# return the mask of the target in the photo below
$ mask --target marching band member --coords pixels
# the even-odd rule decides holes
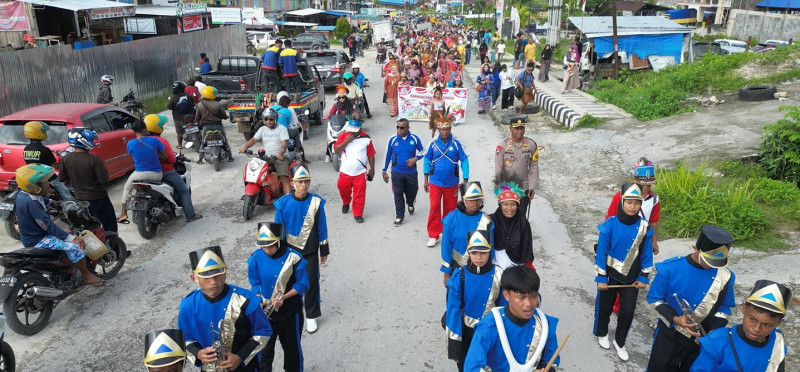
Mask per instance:
[[[145,335],[145,351],[144,364],[148,372],[179,372],[183,371],[186,355],[187,355],[184,343],[184,335],[182,331],[178,329],[167,329],[152,332]]]
[[[490,216],[482,211],[484,197],[480,182],[466,182],[459,185],[462,201],[457,204],[457,208],[446,215],[442,220],[443,230],[442,234],[441,251],[442,265],[440,269],[444,274],[445,285],[454,269],[467,264],[468,259],[466,234],[473,230],[483,230],[488,231],[491,237],[494,229]]]
[[[226,284],[226,266],[220,246],[213,246],[189,252],[191,266],[193,271],[189,278],[201,287],[191,292],[181,301],[178,316],[178,328],[184,332],[186,348],[189,360],[205,370],[221,369],[234,370],[241,372],[257,371],[258,361],[256,357],[273,332],[260,305],[262,299],[244,288]]]

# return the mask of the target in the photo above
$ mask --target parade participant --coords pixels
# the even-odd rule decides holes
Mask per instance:
[[[606,220],[598,226],[599,234],[595,264],[597,288],[598,288],[595,309],[595,319],[593,332],[602,348],[609,349],[608,325],[614,302],[618,293],[621,301],[616,330],[613,344],[619,358],[625,362],[630,358],[624,345],[633,319],[639,289],[645,288],[649,280],[649,275],[653,268],[652,241],[652,232],[649,228],[648,223],[639,216],[639,211],[643,197],[638,185],[627,183],[622,185],[622,198],[617,215]],[[617,287],[621,285],[630,287]]]
[[[187,222],[192,222],[203,218],[203,215],[195,213],[191,197],[191,193],[185,182],[175,169],[176,156],[169,143],[165,138],[161,137],[163,130],[163,126],[169,119],[162,115],[148,114],[144,119],[149,137],[156,138],[164,147],[166,156],[159,158],[162,174],[162,180],[172,186],[176,197],[179,201],[184,213]]]
[[[492,83],[493,78],[490,64],[483,64],[481,72],[476,79],[476,83],[478,84],[477,88],[480,88],[479,93],[478,101],[477,101],[479,110],[477,114],[484,114],[492,106],[492,96],[493,92]]]
[[[55,224],[49,215],[46,208],[53,201],[46,197],[50,191],[50,184],[46,181],[54,175],[55,171],[51,166],[40,164],[27,164],[18,168],[15,172],[15,179],[20,191],[15,202],[20,238],[24,247],[30,247],[41,248],[56,251],[64,251],[68,259],[73,262],[80,272],[81,281],[94,287],[101,287],[105,282],[93,274],[87,267],[85,244],[83,239],[66,232]]]
[[[444,113],[446,104],[443,98],[442,87],[433,87],[433,96],[429,109],[429,127],[431,131],[431,138],[433,138],[436,132],[436,122],[441,119],[445,117]]]
[[[336,154],[342,153],[337,185],[343,204],[341,212],[345,214],[349,211],[351,199],[353,203],[353,213],[356,223],[364,223],[363,212],[365,203],[366,187],[366,181],[372,181],[374,174],[374,159],[375,151],[370,136],[363,131],[361,122],[351,118],[345,128],[347,135],[340,135],[332,148]]]
[[[503,269],[492,264],[490,257],[492,248],[489,233],[484,230],[475,230],[467,233],[467,244],[468,260],[465,266],[455,269],[451,278],[446,282],[447,290],[447,298],[445,319],[448,342],[448,359],[456,361],[459,371],[463,371],[464,361],[473,337],[475,325],[496,306],[505,306],[507,302],[504,297],[500,296],[501,290],[500,286]]]
[[[288,130],[284,127],[277,124],[277,118],[278,114],[273,108],[269,108],[263,111],[263,117],[264,125],[260,127],[250,140],[248,140],[238,152],[244,153],[257,142],[262,142],[264,154],[267,158],[266,162],[273,166],[277,175],[284,194],[290,194],[289,173],[289,168],[290,160],[284,156],[287,150],[289,137]]]
[[[409,79],[414,79],[420,76],[422,72],[419,68],[419,64],[417,60],[412,60],[411,64],[411,68],[406,71],[407,75],[408,75]]]
[[[481,62],[483,64],[487,63],[487,59],[490,58],[487,56],[488,50],[488,46],[487,42],[482,42],[478,48]]]
[[[655,176],[655,166],[645,157],[641,157],[634,166],[633,178],[633,182],[640,186],[642,191],[645,196],[640,213],[641,217],[647,221],[653,231],[653,254],[657,255],[659,252],[657,241],[658,225],[660,220],[660,210],[661,208],[659,196],[652,190],[652,186],[657,183]],[[617,205],[620,199],[620,194],[619,192],[614,195],[606,215],[606,219],[617,214]]]
[[[776,328],[783,320],[786,314],[786,309],[791,299],[790,289],[778,283],[768,280],[758,280],[742,307],[743,319],[742,324],[718,329],[699,339],[701,353],[691,366],[691,372],[780,371],[786,371],[785,358],[787,351],[784,334]]]
[[[535,62],[528,62],[525,70],[519,73],[515,79],[516,86],[523,90],[523,95],[521,101],[521,105],[518,113],[525,114],[525,110],[528,104],[535,100],[535,85],[533,75],[533,71],[535,67]]]
[[[23,158],[26,164],[41,164],[48,165],[54,168],[58,168],[58,163],[53,151],[42,143],[48,138],[47,131],[49,130],[49,126],[43,122],[37,121],[31,121],[24,124],[23,129],[24,136],[29,139],[29,143],[23,148]],[[68,187],[58,179],[55,173],[49,181],[52,186],[64,201],[70,201],[74,199]]]
[[[515,182],[504,182],[498,184],[495,189],[495,194],[498,199],[498,208],[490,217],[493,223],[494,229],[493,241],[495,252],[493,263],[503,268],[509,267],[513,265],[525,265],[535,269],[533,265],[534,257],[532,243],[532,232],[530,223],[519,207],[521,198],[524,198],[524,192]]]
[[[394,117],[398,115],[398,93],[397,88],[399,85],[401,79],[396,66],[391,66],[389,74],[386,75],[384,82],[384,90],[386,94],[386,102],[389,108],[390,117]]]
[[[144,365],[148,372],[179,372],[183,371],[186,357],[185,341],[183,332],[178,329],[165,329],[152,332],[145,335],[144,343],[145,347]]]
[[[429,92],[433,92],[437,87],[440,87],[437,79],[435,75],[433,74],[429,74],[426,81],[424,82],[424,86]]]
[[[439,271],[443,271],[445,284],[450,277],[452,273],[456,268],[466,265],[468,259],[466,233],[472,230],[486,230],[492,237],[494,228],[490,216],[481,210],[484,204],[483,199],[484,197],[480,182],[465,182],[459,185],[459,191],[462,200],[458,203],[456,208],[448,213],[442,220],[443,229],[441,243],[441,251],[442,265]]]
[[[408,76],[406,72],[402,72],[400,75],[400,80],[398,84],[398,86],[409,86],[409,88],[412,84],[410,80],[409,81]]]
[[[283,371],[303,371],[303,356],[301,344],[301,337],[303,326],[303,304],[302,297],[308,288],[309,284],[306,268],[307,263],[298,252],[288,247],[283,240],[284,227],[282,223],[258,223],[256,242],[258,247],[247,260],[248,266],[248,280],[251,285],[251,291],[261,298],[261,306],[268,318],[270,326],[273,332],[261,353],[258,371],[272,371],[275,344],[279,337],[284,356]]]
[[[519,209],[528,213],[530,203],[535,195],[535,191],[539,186],[539,159],[538,146],[535,141],[525,135],[525,124],[521,119],[510,124],[510,135],[501,144],[496,147],[495,156],[495,178],[501,182],[514,182],[525,190],[525,194],[520,200]]]
[[[109,75],[103,75],[101,78],[101,84],[99,87],[96,103],[101,104],[113,104],[113,98],[110,87],[115,80],[113,76]]]
[[[276,94],[280,91],[280,81],[278,75],[278,70],[280,51],[282,49],[283,43],[279,38],[261,55],[262,65],[261,64],[262,74],[261,82],[262,86],[262,92]]]
[[[384,77],[391,72],[391,68],[394,67],[398,69],[398,72],[400,67],[397,61],[397,56],[394,54],[390,52],[389,55],[389,60],[383,67],[381,76]]]
[[[513,266],[503,271],[501,282],[503,296],[507,302],[507,306],[494,308],[477,323],[470,347],[464,365],[464,371],[478,371],[488,365],[492,371],[522,371],[555,372],[556,366],[560,364],[560,356],[556,356],[554,363],[549,371],[543,371],[549,360],[555,356],[558,348],[557,331],[559,319],[545,314],[539,309],[540,301],[540,278],[534,270],[526,266]]]
[[[68,142],[74,150],[62,158],[59,170],[58,179],[72,188],[77,199],[89,202],[89,209],[97,216],[106,232],[118,232],[118,225],[112,202],[109,198],[107,190],[109,183],[109,176],[103,161],[99,156],[89,153],[94,147],[95,142],[98,138],[97,134],[93,131],[84,127],[72,127],[68,133]]]
[[[459,45],[458,43],[457,51],[460,57],[459,60],[459,65],[463,67],[465,63],[464,56],[465,58],[466,52],[466,48],[463,41],[459,39]]]
[[[427,230],[429,239],[427,243],[427,247],[433,247],[438,243],[443,226],[440,220],[456,207],[457,201],[456,193],[459,182],[459,166],[461,171],[464,183],[468,182],[469,176],[469,163],[468,156],[459,140],[455,139],[451,133],[451,123],[455,121],[455,117],[447,115],[436,122],[439,136],[434,138],[429,144],[423,158],[424,188],[425,192],[429,194],[430,205],[431,205],[427,222]]]
[[[203,139],[208,131],[220,131],[225,138],[227,138],[225,130],[221,120],[228,119],[227,111],[216,99],[217,89],[209,86],[200,89],[202,99],[196,106],[195,117],[195,121],[201,128],[201,139],[198,149],[199,159],[196,164],[203,164],[204,154],[204,148]],[[228,154],[228,162],[234,162],[229,142],[226,139],[224,142],[224,149]]]
[[[404,221],[406,205],[411,216],[414,212],[414,206],[418,190],[418,173],[416,164],[418,160],[422,158],[423,148],[420,138],[410,132],[410,124],[406,118],[397,119],[397,134],[388,139],[382,175],[383,180],[388,183],[390,178],[386,171],[391,163],[391,185],[394,197],[396,219],[392,225],[398,228]]]
[[[339,85],[336,89],[336,94],[334,103],[329,111],[328,115],[324,116],[323,119],[327,119],[333,115],[339,115],[352,116],[357,117],[358,115],[354,110],[352,102],[346,95],[350,92],[344,85]]]
[[[301,89],[301,85],[300,78],[297,67],[298,63],[302,62],[299,54],[296,50],[292,48],[292,43],[291,39],[285,39],[284,43],[285,47],[281,52],[278,60],[280,64],[286,86],[286,90],[289,91],[297,97],[300,95]]]
[[[734,291],[735,274],[727,266],[729,253],[733,239],[729,232],[719,226],[707,225],[701,228],[699,236],[690,255],[668,259],[656,265],[657,273],[648,291],[647,302],[654,307],[659,319],[647,368],[648,372],[688,371],[701,349],[695,340],[701,336],[697,323],[707,332],[726,326],[733,306],[735,306]],[[688,316],[684,315],[679,301],[687,301],[692,314]]]
[[[316,319],[321,316],[320,301],[320,277],[319,266],[326,263],[330,251],[328,241],[327,222],[325,210],[326,200],[317,194],[309,192],[311,178],[309,170],[305,166],[297,165],[292,170],[294,190],[292,194],[283,196],[274,203],[276,209],[275,216],[275,222],[284,224],[284,228],[286,232],[286,240],[290,247],[300,252],[307,263],[306,270],[308,276],[309,286],[304,296],[306,328],[309,333],[314,333],[318,327]]]
[[[352,68],[352,72],[355,77],[355,82],[359,89],[363,92],[365,87],[369,87],[369,84],[365,82],[367,80],[364,74],[360,72],[360,65],[356,63],[353,63]],[[363,100],[367,117],[368,118],[372,118],[372,116],[369,108],[368,101],[366,95],[363,95]]]
[[[185,92],[186,84],[180,81],[173,82],[173,94],[169,99],[166,109],[171,110],[176,133],[177,149],[182,149],[184,128],[183,127],[183,117],[186,115],[192,115],[194,111],[194,98]]]
[[[227,267],[220,246],[212,246],[190,252],[189,255],[192,272],[189,279],[200,287],[194,290],[181,300],[177,320],[178,328],[184,332],[189,361],[206,370],[233,370],[241,372],[258,371],[258,353],[263,349],[273,332],[261,306],[261,298],[246,289],[225,283]]]
[[[149,181],[156,182],[162,180],[162,168],[160,163],[161,159],[166,157],[165,146],[156,138],[148,137],[147,127],[145,123],[141,121],[137,121],[132,124],[131,128],[134,132],[137,138],[127,141],[127,152],[132,156],[134,164],[134,170],[128,178],[123,188],[121,207],[121,212],[117,220],[118,223],[128,224],[128,219],[126,205],[135,181]]]

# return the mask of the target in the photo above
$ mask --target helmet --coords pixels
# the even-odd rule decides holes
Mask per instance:
[[[114,80],[115,80],[113,76],[111,75],[103,75],[101,78],[101,82],[106,85],[110,85],[113,84]]]
[[[172,87],[173,85],[173,91],[172,89],[173,94],[179,94],[185,91],[186,85],[184,82],[180,81],[174,81]]]
[[[270,107],[263,111],[262,117],[265,118],[276,118],[278,117],[278,113],[277,112],[274,108]]]
[[[353,74],[351,72],[348,72],[344,73],[343,77],[344,79],[348,79],[353,78]]]
[[[43,122],[37,121],[29,121],[24,126],[24,136],[29,139],[44,140],[48,138],[47,133],[49,126]]]
[[[289,96],[288,92],[284,91],[280,91],[277,95],[275,100],[279,102],[281,98],[285,96],[285,97],[289,97]]]
[[[201,89],[200,93],[202,98],[204,99],[208,99],[212,100],[216,99],[217,92],[216,88],[210,86],[206,86]]]
[[[51,178],[55,171],[51,166],[41,164],[37,164],[27,164],[17,168],[15,175],[15,179],[18,185],[23,191],[34,194],[39,194],[42,190],[41,182],[46,182]]]
[[[360,65],[357,63],[353,63],[351,68],[354,69],[360,69]]]
[[[144,122],[146,126],[148,132],[155,134],[161,134],[163,131],[163,125],[167,122],[168,118],[166,116],[154,114],[149,114],[144,117]]]
[[[77,148],[88,150],[92,150],[94,147],[94,143],[98,138],[97,134],[92,130],[85,127],[74,127],[69,130],[68,137],[68,141],[71,146]]]

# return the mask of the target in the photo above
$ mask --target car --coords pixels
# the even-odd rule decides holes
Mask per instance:
[[[30,142],[23,134],[24,124],[30,121],[41,121],[49,125],[48,139],[43,142],[46,146],[54,151],[58,159],[69,146],[67,141],[69,129],[76,127],[86,127],[97,132],[99,138],[91,153],[101,157],[111,180],[123,176],[134,169],[133,158],[127,151],[127,142],[136,137],[130,126],[138,119],[123,109],[110,105],[90,103],[57,103],[34,106],[0,118],[0,191],[9,192],[13,190],[9,183],[15,176],[16,169],[25,164],[23,157],[23,149]]]
[[[766,44],[771,45],[775,47],[785,46],[789,45],[789,42],[787,41],[781,40],[777,40],[769,39],[771,40],[767,40],[763,43]]]
[[[319,33],[301,33],[290,39],[292,42],[292,48],[296,49],[311,50],[317,50],[326,49],[330,48],[330,42],[327,37],[323,34]]]
[[[697,60],[707,53],[711,53],[721,55],[725,55],[730,53],[726,50],[722,49],[718,43],[713,43],[693,41],[692,47],[692,51],[694,56],[694,60]]]
[[[337,49],[337,50],[326,49],[326,50],[311,51],[305,54],[305,58],[308,64],[316,66],[322,79],[323,87],[327,88],[334,87],[343,83],[343,74],[351,68],[352,62],[346,53],[346,50]]]
[[[750,49],[751,52],[756,53],[765,53],[771,51],[775,49],[775,45],[771,44],[763,43],[758,43]]]
[[[246,34],[247,40],[251,42],[257,49],[265,49],[270,47],[275,41],[279,39],[272,31],[247,31]]]
[[[727,51],[731,54],[744,52],[747,48],[747,44],[744,42],[739,40],[721,39],[717,39],[712,42],[719,44],[720,48]]]

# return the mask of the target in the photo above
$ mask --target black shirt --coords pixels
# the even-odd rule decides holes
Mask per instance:
[[[52,166],[56,163],[56,159],[52,151],[48,147],[44,146],[40,140],[30,140],[32,142],[25,146],[23,153],[23,157],[27,165],[35,163]]]

